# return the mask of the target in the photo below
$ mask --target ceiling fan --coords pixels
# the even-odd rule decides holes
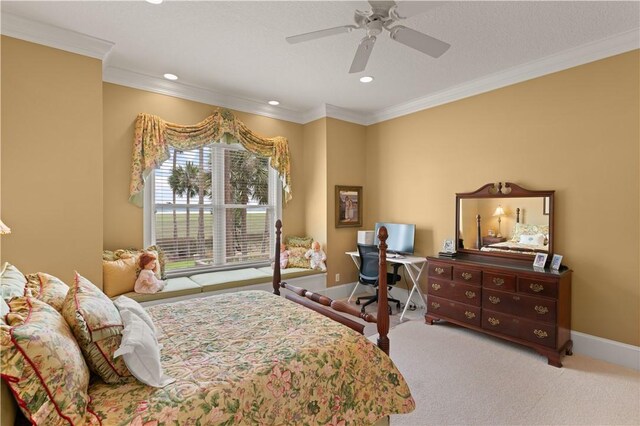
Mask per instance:
[[[357,73],[365,69],[378,35],[387,30],[391,39],[435,58],[439,57],[450,48],[450,44],[402,25],[394,25],[398,21],[422,13],[442,3],[436,2],[409,1],[396,3],[392,1],[369,1],[371,11],[356,10],[354,18],[356,25],[347,25],[286,37],[287,42],[293,44],[333,35],[350,32],[356,29],[366,29],[366,35],[360,42],[348,73]]]

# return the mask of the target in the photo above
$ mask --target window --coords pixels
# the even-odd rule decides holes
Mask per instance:
[[[148,179],[145,204],[145,243],[155,243],[163,249],[167,258],[166,270],[174,275],[192,271],[223,269],[268,263],[275,240],[274,222],[281,212],[281,187],[277,174],[269,165],[269,159],[249,152],[239,145],[217,143],[189,151],[177,151],[170,148],[170,159],[164,162],[155,172],[153,178]]]

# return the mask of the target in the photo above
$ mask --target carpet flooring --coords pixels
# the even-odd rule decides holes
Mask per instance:
[[[391,357],[408,382],[417,405],[416,410],[408,415],[391,415],[391,426],[402,425],[418,426],[425,425],[640,425],[640,372],[575,354],[561,359],[565,367],[557,368],[547,365],[547,360],[531,349],[446,323],[428,325],[418,318],[424,312],[414,311],[410,316],[416,319],[400,323],[396,320],[390,332]]]

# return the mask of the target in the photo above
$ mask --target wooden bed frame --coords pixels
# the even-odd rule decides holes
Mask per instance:
[[[481,217],[482,216],[478,214],[476,217],[477,227],[476,244],[479,250],[482,246]],[[520,214],[521,210],[520,208],[516,208],[516,223],[520,223]]]
[[[380,227],[378,237],[380,242],[379,247],[379,277],[378,290],[379,294],[377,315],[365,313],[347,303],[333,300],[329,297],[308,291],[281,281],[280,260],[280,248],[282,221],[276,220],[276,229],[275,258],[273,281],[273,293],[280,296],[280,288],[289,289],[292,293],[286,294],[285,298],[294,301],[345,325],[363,335],[364,325],[336,312],[341,312],[361,319],[368,322],[377,324],[378,337],[377,346],[388,355],[390,346],[388,335],[389,327],[389,316],[387,294],[387,275],[386,254],[387,246],[386,242],[388,235],[386,227]]]

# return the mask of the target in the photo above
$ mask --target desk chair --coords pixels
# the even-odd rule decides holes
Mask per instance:
[[[366,306],[378,301],[379,261],[378,249],[375,245],[357,244],[360,258],[359,279],[359,283],[376,287],[376,294],[373,296],[358,297],[356,301],[357,306],[361,304],[361,300],[368,300],[361,308],[361,312],[365,313]],[[387,273],[387,282],[389,291],[401,277],[396,273],[402,264],[392,263],[393,273]],[[391,297],[387,297],[389,302],[395,302],[398,309],[400,309],[401,305],[400,301]],[[391,314],[391,305],[389,309]]]

